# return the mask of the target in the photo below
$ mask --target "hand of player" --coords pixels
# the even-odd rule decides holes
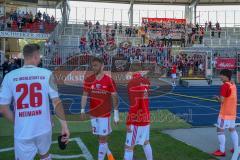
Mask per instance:
[[[218,101],[219,101],[220,97],[216,95],[212,98],[214,99]]]
[[[81,109],[81,111],[80,120],[83,121],[87,119],[87,116],[85,112],[85,109]]]
[[[118,110],[114,110],[114,124],[117,125],[118,125],[119,121],[119,111]]]
[[[64,141],[66,145],[69,141],[70,134],[69,130],[67,126],[62,126],[61,136],[62,135],[63,135],[62,139],[63,143]]]

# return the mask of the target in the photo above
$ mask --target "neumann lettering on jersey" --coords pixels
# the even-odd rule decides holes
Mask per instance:
[[[26,117],[37,116],[42,114],[42,111],[41,110],[37,110],[35,111],[29,111],[19,112],[19,117]]]
[[[21,32],[14,32],[4,31],[0,31],[0,37],[4,37],[19,38],[24,38],[39,39],[47,39],[49,38],[49,34],[37,33]]]
[[[28,76],[30,77],[25,77],[13,78],[13,81],[17,81],[28,80],[34,80],[38,79],[43,80],[45,79],[45,76]]]

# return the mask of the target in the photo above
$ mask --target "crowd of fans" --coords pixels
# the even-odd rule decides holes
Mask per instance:
[[[154,22],[143,22],[143,29],[145,32],[146,33],[150,34],[150,37],[155,37],[153,38],[169,41],[170,45],[172,45],[172,41],[180,41],[182,46],[190,45],[198,43],[198,44],[202,44],[204,35],[205,33],[204,27],[200,26],[197,24],[195,25],[182,23],[178,23],[173,21],[168,21],[170,22],[158,22],[160,23]]]
[[[1,31],[2,30],[14,31],[23,32],[32,32],[49,33],[54,30],[54,29],[57,24],[57,22],[54,16],[50,16],[44,12],[45,13],[41,13],[39,10],[34,16],[33,14],[30,10],[30,12],[23,12],[25,11],[20,12],[14,11],[9,12],[11,13],[7,13],[6,17],[1,17],[0,24]]]
[[[79,44],[80,52],[89,52],[100,53],[104,53],[104,50],[112,50],[116,48],[116,44],[115,40],[116,34],[116,30],[108,25],[103,28],[98,21],[97,21],[95,25],[93,25],[91,21],[87,22],[86,20],[83,25],[87,28],[85,33],[81,36]]]
[[[182,53],[176,56],[173,55],[172,50],[173,41],[178,37],[181,42],[181,46],[197,43],[201,44],[203,40],[203,37],[206,31],[208,31],[211,27],[207,26],[207,28],[199,25],[183,24],[172,23],[170,24],[158,24],[156,23],[144,26],[138,27],[135,26],[123,27],[122,24],[117,24],[102,26],[98,21],[94,24],[90,21],[84,21],[85,31],[81,36],[79,44],[79,49],[80,53],[86,57],[93,54],[99,54],[103,56],[105,65],[109,65],[113,62],[109,59],[114,56],[123,58],[130,63],[137,61],[144,63],[149,63],[156,64],[162,68],[164,68],[170,73],[173,65],[177,66],[177,72],[181,76],[193,76],[200,75],[204,76],[205,70],[205,56],[203,55],[194,54],[190,56]],[[118,44],[117,45],[116,38],[116,34],[118,34],[117,36],[133,37],[135,36],[150,35],[151,32],[156,36],[151,36],[146,39],[140,44],[136,46],[132,45],[130,38],[128,41]],[[61,55],[56,53],[53,60],[53,63],[58,64],[62,63]],[[220,28],[220,24],[216,24],[216,28]],[[68,59],[69,59],[75,56],[69,56]],[[177,33],[181,33],[180,37]]]
[[[1,67],[2,67],[3,72],[3,76],[4,76],[9,72],[13,70],[17,69],[21,67],[23,63],[22,62],[23,60],[19,58],[13,58],[5,60]]]
[[[1,65],[3,73],[3,77],[8,73],[23,66],[24,62],[25,61],[21,58],[13,57],[15,58],[6,58],[6,59],[2,65]],[[42,60],[39,65],[39,67],[42,67]]]
[[[200,75],[204,76],[205,68],[205,55],[201,55],[197,54],[189,55],[186,54],[180,53],[176,58],[174,63],[178,66],[178,71],[182,77],[183,76],[186,77],[195,75]]]
[[[216,22],[215,27],[213,26],[211,21],[207,22],[205,22],[205,30],[211,31],[211,37],[214,37],[216,32],[218,36],[218,38],[221,38],[221,30],[220,23],[218,22]]]

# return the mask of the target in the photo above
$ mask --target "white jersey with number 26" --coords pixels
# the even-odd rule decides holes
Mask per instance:
[[[49,97],[52,99],[58,97],[58,93],[55,87],[51,87],[50,83],[52,79],[52,72],[46,69],[40,68],[34,66],[28,65],[29,66],[24,66],[11,72],[6,75],[2,83],[0,94],[0,104],[4,105],[10,104],[13,98],[15,118],[14,131],[14,135],[15,139],[31,139],[51,131],[52,129],[51,120],[51,116],[49,102]]]

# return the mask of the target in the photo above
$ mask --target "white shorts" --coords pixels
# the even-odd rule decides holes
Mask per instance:
[[[132,132],[127,132],[126,140],[125,144],[128,146],[143,145],[144,145],[144,142],[149,140],[150,126],[151,125],[144,126],[140,126],[130,125],[131,131]]]
[[[222,129],[235,128],[235,120],[226,120],[219,118],[218,117],[217,126],[218,128]]]
[[[177,78],[176,74],[171,74],[172,78],[175,79]]]
[[[112,132],[111,125],[111,121],[110,117],[91,117],[91,121],[92,129],[93,134],[96,135],[104,136],[108,135]]]
[[[43,155],[47,154],[49,150],[52,143],[52,132],[48,132],[48,133],[38,136],[32,139],[27,140],[23,140],[15,139],[14,141],[15,159],[18,160],[33,160],[37,153],[41,155]]]

